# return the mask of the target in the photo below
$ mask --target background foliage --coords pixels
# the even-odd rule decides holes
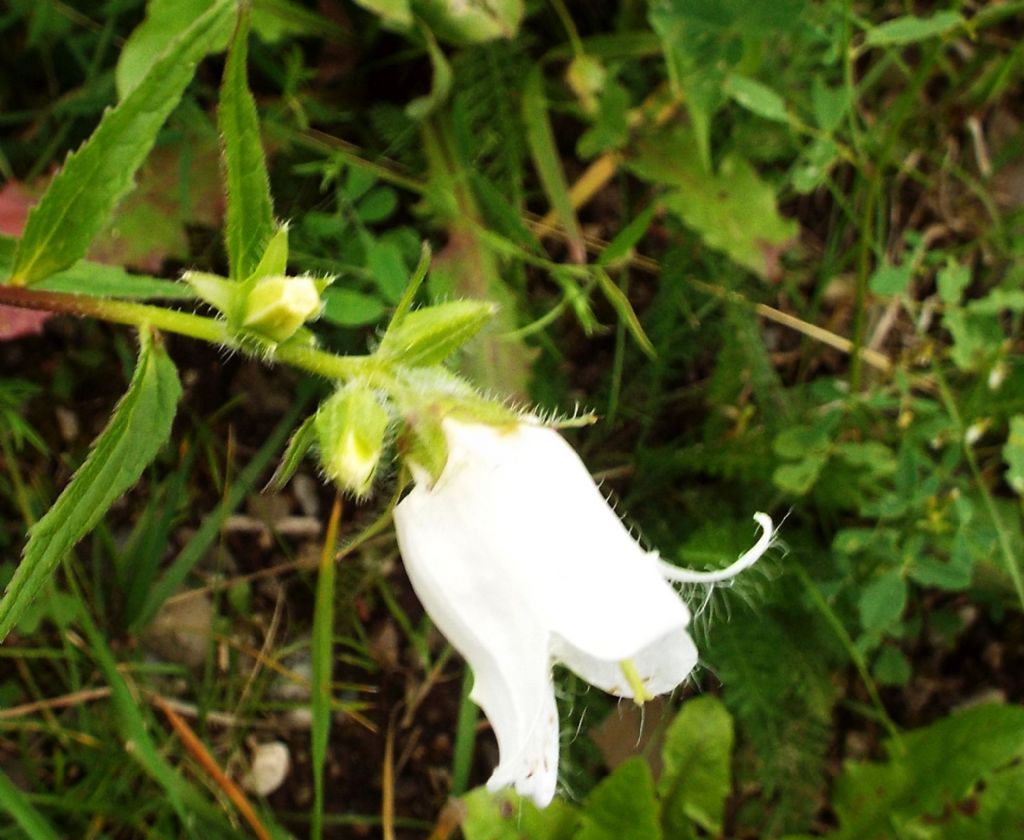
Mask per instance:
[[[1024,4],[655,0],[458,3],[435,0],[255,0],[247,55],[239,38],[224,71],[235,6],[221,1],[10,2],[0,16],[3,50],[0,222],[6,234],[0,254],[5,274],[56,291],[181,300],[190,293],[165,281],[187,268],[246,278],[259,260],[250,244],[277,219],[288,219],[290,268],[337,275],[316,331],[326,346],[359,354],[378,339],[428,238],[436,250],[423,301],[485,296],[502,306],[490,329],[468,346],[458,363],[483,389],[563,412],[579,401],[602,418],[573,439],[648,543],[690,567],[724,566],[751,542],[753,509],[786,518],[776,555],[729,590],[691,591],[704,667],[692,686],[640,718],[562,674],[564,800],[545,812],[473,789],[457,806],[444,804],[487,778],[495,747],[468,702],[459,664],[412,597],[384,522],[393,476],[367,505],[337,507],[308,463],[282,494],[259,494],[289,436],[323,385],[179,338],[144,342],[138,362],[130,333],[91,321],[30,321],[1,309],[0,486],[6,578],[22,550],[47,562],[26,586],[43,591],[0,649],[0,834],[12,837],[312,835],[519,837],[1013,837],[1024,834],[1021,787],[1024,430],[1021,40]],[[97,452],[110,472],[104,509],[144,469],[141,484],[97,522],[92,510],[50,507],[72,476],[97,470]],[[26,225],[24,216],[60,163],[90,185],[88,213],[60,228],[70,198],[54,189]],[[292,768],[266,797],[251,776],[259,745],[286,744]],[[122,433],[136,402],[152,413],[150,442]],[[226,172],[226,205],[218,165],[221,141],[244,166]],[[171,445],[150,452],[166,434],[180,387],[184,391]],[[70,544],[48,539],[57,514],[71,532]],[[100,151],[64,157],[95,131]],[[240,200],[259,213],[232,216]]]

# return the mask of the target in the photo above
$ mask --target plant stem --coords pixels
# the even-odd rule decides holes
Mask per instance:
[[[1024,609],[1024,578],[1012,545],[1011,535],[1003,520],[991,491],[985,482],[972,447],[966,439],[966,429],[952,393],[942,370],[937,364],[934,370],[935,380],[947,412],[957,429],[958,439],[963,448],[964,454],[989,516],[996,531],[1000,550],[1003,556],[1004,564],[1011,579],[1020,604]]]
[[[173,333],[236,349],[246,349],[228,331],[225,323],[221,320],[153,305],[64,293],[40,291],[22,287],[0,286],[0,303],[25,308],[98,318],[106,321],[139,327],[150,326],[166,332]],[[271,360],[282,362],[328,379],[346,381],[358,376],[374,377],[385,373],[378,361],[371,356],[342,356],[309,346],[284,343],[276,347],[270,355]]]
[[[794,570],[814,604],[838,637],[855,667],[875,709],[879,720],[899,749],[903,746],[898,728],[888,713],[881,698],[874,680],[871,675],[864,658],[841,621],[805,570],[795,565]]]

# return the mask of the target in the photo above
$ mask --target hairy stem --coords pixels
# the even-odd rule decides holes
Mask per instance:
[[[41,291],[20,287],[0,286],[0,304],[94,318],[139,327],[147,326],[234,349],[243,349],[221,320],[153,305],[64,293]],[[274,361],[282,362],[328,379],[345,381],[360,376],[374,377],[384,374],[379,362],[371,356],[342,356],[305,345],[290,345],[286,343],[276,347],[270,357]]]

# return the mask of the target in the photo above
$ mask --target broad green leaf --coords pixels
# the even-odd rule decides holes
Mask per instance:
[[[815,120],[821,129],[830,133],[838,129],[849,110],[850,104],[849,92],[846,87],[831,88],[823,81],[822,77],[815,75],[812,84],[812,106]]]
[[[939,12],[928,18],[923,18],[912,15],[901,16],[885,22],[867,32],[865,43],[869,46],[902,46],[944,34],[964,23],[959,12],[948,10]]]
[[[883,295],[897,295],[905,293],[911,282],[913,271],[913,266],[910,262],[899,265],[883,264],[876,269],[869,280],[869,287],[875,293]]]
[[[861,590],[858,605],[861,625],[866,632],[882,633],[898,623],[906,606],[907,598],[907,584],[899,569],[894,569],[866,584]]]
[[[726,78],[726,91],[733,100],[751,112],[766,119],[783,123],[789,122],[785,101],[779,94],[759,81],[733,72]]]
[[[218,122],[223,138],[223,157],[227,196],[227,212],[225,239],[232,280],[245,280],[255,271],[274,232],[273,210],[256,106],[247,84],[247,49],[250,17],[247,7],[243,6],[232,39],[224,72],[218,109]]]
[[[158,338],[143,331],[141,352],[128,391],[116,408],[109,423],[94,444],[90,454],[49,511],[31,528],[21,563],[0,601],[0,642],[6,636],[61,561],[104,515],[111,504],[132,486],[169,436],[181,389],[175,368]]]
[[[826,455],[813,454],[796,462],[783,464],[777,467],[773,474],[773,483],[783,491],[797,495],[802,495],[808,492],[817,481],[828,459]]]
[[[375,239],[368,245],[366,255],[366,266],[384,297],[391,303],[398,303],[402,297],[408,281],[410,272],[404,258],[401,246],[393,239]]]
[[[461,830],[466,840],[568,840],[575,837],[579,818],[575,808],[557,799],[544,809],[539,809],[531,800],[521,798],[510,792],[493,794],[480,786],[459,799],[465,808],[465,815],[461,824]]]
[[[212,6],[216,0],[147,0],[145,19],[131,34],[120,52],[115,73],[115,80],[119,98],[123,99],[136,87],[164,46]],[[253,30],[264,42],[273,43],[289,35],[310,35],[350,41],[350,34],[333,22],[292,0],[254,0],[252,14]],[[226,48],[232,32],[232,18],[226,18],[218,30],[212,51],[218,52]]]
[[[325,320],[342,327],[354,327],[375,323],[381,319],[386,311],[386,307],[379,297],[344,288],[333,288],[326,291],[323,297],[325,304],[321,317]]]
[[[989,704],[959,712],[928,727],[903,734],[899,744],[890,741],[886,747],[891,759],[885,763],[847,763],[843,774],[835,783],[834,806],[840,821],[838,837],[854,839],[895,836],[892,828],[908,820],[927,815],[935,818],[954,813],[978,783],[1024,756],[1024,707]]]
[[[671,188],[663,199],[664,205],[701,236],[708,245],[725,253],[736,262],[763,277],[772,278],[780,275],[779,257],[795,241],[799,228],[794,220],[784,218],[779,212],[773,190],[746,160],[734,154],[724,157],[717,174],[704,171],[693,133],[685,129],[677,128],[646,138],[626,165],[643,179]]]
[[[873,666],[873,674],[879,683],[892,686],[907,686],[912,673],[912,667],[908,659],[901,651],[894,647],[888,646],[882,648]]]
[[[0,768],[0,811],[4,812],[9,815],[29,840],[58,840],[59,835],[40,812],[26,799],[25,795]]]
[[[522,97],[522,112],[529,148],[546,196],[559,222],[566,232],[572,245],[581,252],[585,253],[581,231],[576,217],[548,113],[548,106],[544,92],[541,66],[537,65],[528,75]]]
[[[619,766],[611,776],[601,782],[593,791],[587,800],[581,814],[581,828],[575,840],[662,840],[663,835],[658,818],[658,805],[655,799],[655,790],[650,768],[643,758],[637,757],[628,760]]]
[[[119,99],[124,99],[139,85],[165,45],[185,30],[213,6],[213,0],[148,0],[146,7],[146,16],[142,23],[133,30],[119,54],[115,74],[115,81]],[[221,51],[226,47],[232,28],[232,17],[225,16],[214,34],[212,51]]]
[[[691,830],[690,823],[694,822],[713,835],[721,835],[725,802],[732,788],[731,760],[734,738],[732,717],[719,699],[709,695],[687,701],[668,729],[662,751],[663,771],[658,783],[658,792],[662,802],[662,823],[669,837],[678,837]]]
[[[972,807],[952,810],[948,817],[946,837],[952,840],[994,840],[998,838],[1014,838],[1024,835],[1024,797],[1020,796],[1024,788],[1024,764],[1018,764],[987,776],[983,790],[976,791],[971,800]]]
[[[235,4],[229,0],[218,0],[211,8],[170,43],[137,87],[115,107],[107,112],[89,139],[75,152],[69,156],[40,201],[29,215],[14,261],[12,283],[24,285],[33,284],[73,264],[84,256],[92,240],[102,228],[115,205],[133,186],[135,173],[149,152],[163,123],[179,101],[199,62],[213,48],[218,29],[229,16]]]
[[[971,273],[970,268],[962,264],[950,260],[938,273],[936,279],[939,296],[945,305],[956,305],[960,303],[963,293],[971,283]]]
[[[49,291],[79,294],[97,297],[108,297],[144,300],[160,299],[169,300],[187,300],[196,297],[188,284],[148,276],[131,274],[119,267],[82,260],[68,268],[50,276],[36,284],[34,288]]]
[[[1005,473],[1006,481],[1019,495],[1024,496],[1024,415],[1017,415],[1010,418],[1008,439],[1002,450],[1002,454],[1007,467]]]

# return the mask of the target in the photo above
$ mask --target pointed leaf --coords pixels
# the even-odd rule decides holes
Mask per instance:
[[[59,563],[82,537],[94,527],[115,500],[135,484],[144,469],[153,459],[169,435],[181,389],[175,367],[158,340],[143,332],[141,352],[128,391],[115,410],[110,422],[96,441],[89,455],[47,514],[31,529],[21,562],[0,601],[0,642],[6,636]]]
[[[232,40],[222,82],[218,121],[223,138],[223,158],[228,201],[227,208],[226,243],[232,279],[243,280],[255,271],[274,232],[272,203],[255,102],[248,88],[246,64],[250,16],[247,7],[243,6]]]
[[[732,718],[721,701],[711,695],[689,700],[669,727],[662,752],[664,769],[657,787],[662,799],[662,818],[665,828],[673,837],[692,829],[690,821],[695,822],[714,836],[721,834],[725,802],[732,788],[731,769],[731,756],[734,738]]]
[[[230,0],[219,0],[214,6],[171,42],[146,76],[128,96],[105,114],[98,127],[78,151],[70,155],[43,197],[30,214],[16,253],[11,282],[17,285],[29,285],[70,266],[84,256],[89,245],[102,228],[115,205],[133,187],[134,175],[154,144],[158,131],[177,104],[194,73],[196,65],[213,48],[216,31],[234,7]]]
[[[598,785],[590,796],[581,815],[581,828],[576,840],[621,840],[626,837],[632,840],[662,840],[663,835],[658,820],[657,806],[653,781],[650,769],[644,759],[638,757],[630,759],[618,767],[614,773]]]

